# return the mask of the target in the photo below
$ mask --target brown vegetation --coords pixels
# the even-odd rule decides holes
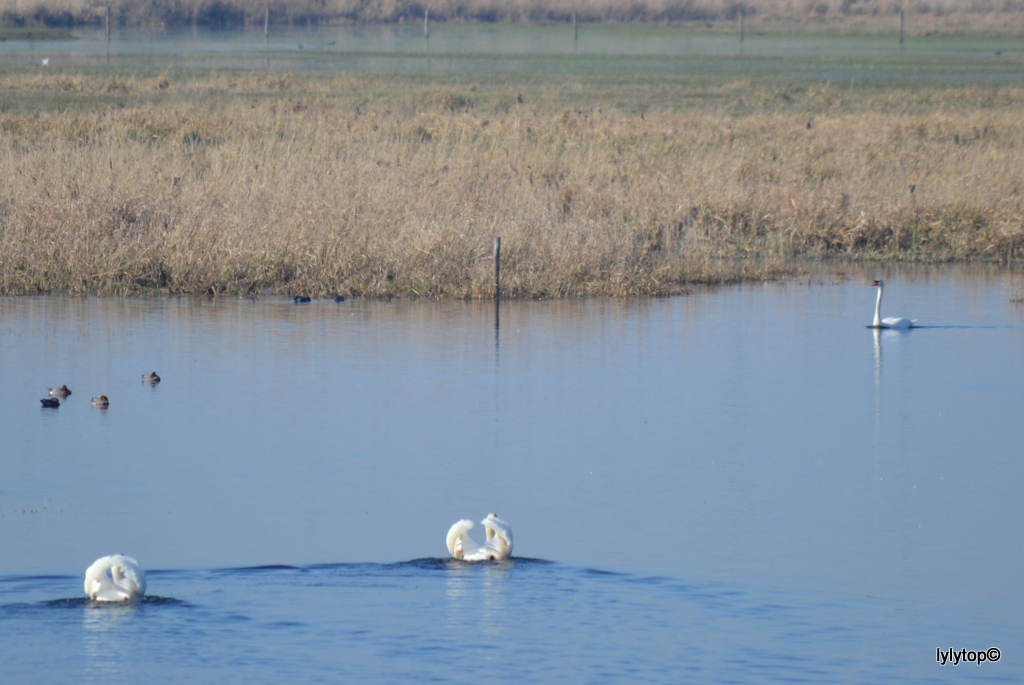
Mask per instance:
[[[267,0],[263,2],[235,0],[0,0],[0,23],[11,25],[34,25],[68,26],[100,23],[109,6],[113,23],[123,26],[223,26],[262,25],[268,8],[274,24],[381,23],[420,19],[428,8],[433,20],[483,22],[567,22],[575,13],[581,22],[629,22],[710,23],[735,20],[742,10],[753,27],[798,23],[805,26],[827,22],[834,27],[852,23],[861,29],[872,27],[874,20],[885,18],[885,31],[892,31],[891,20],[902,8],[910,19],[908,32],[1019,31],[1024,27],[1024,0],[791,0],[586,0],[358,0]]]
[[[516,297],[673,293],[693,284],[775,276],[791,269],[792,257],[924,260],[1024,258],[1024,129],[1020,124],[1024,90],[1015,87],[930,90],[913,96],[898,90],[845,96],[824,85],[773,93],[741,82],[722,85],[715,93],[722,105],[689,105],[681,92],[670,109],[580,105],[577,82],[456,78],[237,73],[189,77],[172,73],[116,79],[98,74],[0,75],[0,171],[6,183],[0,201],[0,292],[201,293],[483,297],[491,295],[493,237],[502,236],[504,294]],[[739,102],[760,104],[747,113],[725,114]]]

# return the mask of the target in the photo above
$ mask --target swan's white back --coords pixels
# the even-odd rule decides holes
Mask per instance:
[[[86,595],[91,599],[98,601],[122,601],[144,596],[146,588],[145,572],[135,559],[121,554],[116,554],[98,559],[86,570],[84,588]]]
[[[446,541],[449,552],[455,559],[463,559],[467,554],[472,555],[476,553],[479,549],[479,545],[468,536],[468,531],[474,527],[473,521],[466,519],[455,522],[450,528],[447,535]]]
[[[502,560],[510,558],[512,554],[513,544],[512,531],[508,523],[498,518],[493,512],[481,522],[488,532],[486,542],[482,545],[470,538],[468,532],[473,528],[474,524],[471,520],[465,519],[459,521],[452,525],[448,532],[446,541],[449,552],[454,558],[469,561]]]

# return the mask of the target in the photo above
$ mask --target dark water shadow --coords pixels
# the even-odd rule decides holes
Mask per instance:
[[[217,569],[211,569],[212,573],[221,575],[228,574],[241,574],[270,573],[278,571],[285,571],[302,572],[308,570],[309,567],[275,564],[263,565],[248,567],[232,567]]]
[[[506,560],[467,561],[451,558],[426,558],[416,559],[406,562],[398,562],[389,566],[398,568],[402,567],[426,570],[443,570],[458,568],[498,566],[507,567],[545,565],[553,565],[557,562],[547,560],[524,557],[513,557]]]
[[[166,606],[181,607],[191,607],[190,603],[175,598],[152,595],[148,595],[140,600],[134,601],[108,602],[96,601],[86,597],[64,598],[32,603],[14,603],[0,606],[4,612],[17,613],[42,609],[84,609],[118,612],[129,612],[138,610],[144,607],[162,607]]]
[[[925,329],[970,330],[1024,330],[1024,326],[1004,325],[971,325],[949,324],[933,324],[929,325],[915,325],[911,330]]]
[[[320,564],[308,567],[309,569],[324,570],[335,570],[351,572],[362,572],[368,574],[410,570],[419,571],[427,571],[448,570],[453,568],[484,567],[508,567],[542,565],[552,565],[558,562],[524,557],[513,557],[507,560],[497,561],[496,560],[471,562],[451,558],[439,557],[429,557],[387,564],[365,563],[352,563]]]

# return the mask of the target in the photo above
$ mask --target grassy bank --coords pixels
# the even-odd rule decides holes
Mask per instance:
[[[493,237],[502,236],[505,294],[516,297],[677,293],[692,284],[772,277],[788,272],[796,257],[932,261],[1024,258],[1024,128],[1020,124],[1024,93],[1020,87],[959,86],[846,90],[823,85],[757,86],[740,80],[712,84],[660,79],[654,104],[643,96],[653,88],[641,79],[432,76],[358,76],[333,74],[44,72],[0,72],[0,172],[7,181],[0,202],[0,293],[71,292],[280,293],[470,297],[490,296]]]

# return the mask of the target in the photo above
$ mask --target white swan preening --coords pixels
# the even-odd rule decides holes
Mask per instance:
[[[486,530],[486,542],[481,546],[468,536],[468,531],[473,528],[474,524],[471,520],[465,519],[459,521],[452,525],[448,532],[446,541],[449,552],[454,558],[466,561],[504,560],[512,557],[513,541],[512,531],[508,523],[498,518],[496,514],[491,513],[481,522]]]
[[[913,320],[901,317],[892,317],[880,318],[880,308],[882,300],[884,288],[884,281],[880,280],[874,280],[870,286],[877,287],[878,292],[874,317],[872,328],[903,329],[913,328],[917,320]]]
[[[86,595],[93,600],[107,602],[124,601],[142,597],[145,593],[146,587],[145,572],[135,559],[121,554],[98,558],[86,571],[84,586]]]

